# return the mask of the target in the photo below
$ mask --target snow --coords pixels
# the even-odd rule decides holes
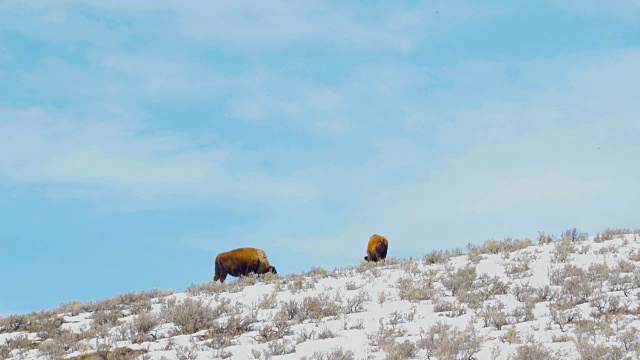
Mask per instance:
[[[385,349],[371,345],[369,339],[384,327],[395,326],[405,332],[395,342],[407,340],[416,343],[438,322],[449,324],[463,331],[470,323],[478,335],[485,337],[479,351],[474,356],[478,359],[508,359],[521,345],[535,341],[568,359],[580,359],[576,343],[576,323],[565,324],[564,332],[552,317],[553,300],[536,301],[532,311],[533,320],[514,320],[513,311],[524,305],[512,294],[515,286],[560,289],[550,283],[550,273],[570,263],[586,271],[593,264],[606,264],[612,271],[620,261],[630,261],[635,271],[625,274],[634,281],[627,285],[626,292],[613,289],[607,282],[600,293],[598,286],[590,299],[603,295],[619,299],[628,305],[628,312],[612,318],[613,335],[595,337],[597,344],[621,347],[622,343],[616,335],[630,329],[640,328],[640,321],[635,318],[639,308],[638,263],[629,257],[640,252],[640,237],[634,233],[597,243],[594,237],[570,244],[575,248],[567,262],[553,262],[560,243],[533,245],[510,252],[480,255],[480,261],[474,264],[468,254],[450,258],[443,264],[426,264],[420,259],[387,260],[386,264],[364,264],[326,271],[324,275],[299,275],[279,278],[277,283],[256,283],[236,292],[204,293],[197,295],[181,292],[154,300],[153,313],[160,314],[167,302],[183,303],[186,299],[203,301],[213,308],[226,301],[233,307],[239,307],[239,318],[255,313],[257,321],[251,325],[249,330],[232,339],[234,344],[218,350],[207,346],[208,340],[199,338],[207,333],[206,329],[193,334],[174,335],[181,329],[177,325],[166,322],[155,326],[151,332],[156,338],[139,344],[118,337],[118,329],[133,322],[137,315],[121,317],[118,324],[109,331],[114,346],[148,350],[145,359],[178,359],[179,347],[193,349],[199,359],[215,358],[225,352],[231,353],[231,359],[251,359],[260,352],[263,359],[271,344],[259,342],[259,330],[266,326],[273,326],[273,318],[291,299],[300,305],[305,298],[324,296],[343,307],[350,299],[364,298],[361,311],[346,314],[343,309],[338,314],[320,319],[305,319],[300,323],[289,319],[290,331],[277,340],[295,348],[295,352],[272,357],[280,359],[298,359],[304,356],[311,357],[314,352],[325,352],[339,348],[352,351],[355,359],[386,359]],[[490,280],[495,277],[507,285],[507,293],[491,296],[480,304],[480,309],[472,309],[467,303],[462,303],[442,284],[441,277],[472,265],[476,272],[475,284],[484,273]],[[433,296],[430,300],[411,301],[401,299],[398,284],[399,279],[410,277],[419,282],[434,273]],[[86,312],[73,316],[65,314],[62,329],[74,332],[86,331],[93,324],[92,313]],[[508,316],[508,323],[500,327],[485,326],[481,313],[484,306],[503,304],[501,313]],[[38,333],[0,332],[0,344],[26,336],[32,340],[38,340]],[[600,320],[590,314],[596,309],[587,301],[572,306],[583,319]],[[13,350],[11,359],[48,359],[36,349],[25,352]],[[461,306],[465,313],[434,312],[435,301]],[[508,268],[520,265],[529,260],[529,272],[510,273]],[[275,308],[258,307],[262,300],[275,294]],[[95,339],[88,339],[82,353],[95,352]],[[419,349],[415,358],[426,358],[426,349]],[[319,334],[332,332],[336,336],[320,339]],[[293,284],[302,278],[301,290]],[[476,288],[470,296],[477,297],[480,290]],[[217,321],[226,321],[228,316],[222,315]],[[65,357],[81,355],[80,350]]]

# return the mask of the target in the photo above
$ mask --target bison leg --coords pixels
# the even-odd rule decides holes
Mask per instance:
[[[220,282],[223,283],[224,283],[225,280],[227,276],[227,272],[223,270],[220,273]]]

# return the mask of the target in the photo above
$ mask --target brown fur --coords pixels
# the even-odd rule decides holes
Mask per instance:
[[[241,248],[218,254],[215,260],[215,270],[214,283],[219,279],[223,284],[228,274],[237,277],[250,275],[250,273],[261,274],[269,272],[277,274],[276,268],[270,265],[264,251],[259,248]]]
[[[377,234],[373,234],[370,238],[368,243],[367,250],[367,256],[363,257],[367,261],[371,261],[376,262],[380,260],[385,260],[387,254],[388,244],[388,240],[383,236]]]

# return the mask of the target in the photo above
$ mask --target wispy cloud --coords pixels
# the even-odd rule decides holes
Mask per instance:
[[[295,46],[304,46],[319,49],[340,49],[355,52],[363,51],[376,53],[389,52],[400,54],[412,52],[424,41],[434,34],[456,27],[468,19],[491,18],[505,12],[502,7],[469,1],[457,2],[438,1],[417,3],[390,3],[379,6],[331,1],[315,1],[292,5],[285,1],[273,1],[261,4],[193,2],[183,4],[170,1],[141,2],[133,1],[113,1],[88,4],[75,0],[43,3],[6,2],[3,9],[14,18],[7,26],[18,28],[39,38],[73,43],[87,38],[89,32],[101,39],[109,33],[125,35],[131,27],[143,34],[162,34],[166,41],[175,41],[180,38],[204,44],[216,44],[228,50],[244,53],[267,53]],[[45,32],[29,29],[20,18],[36,16],[45,20],[41,25],[51,30]],[[96,17],[82,9],[100,10],[102,16]],[[172,31],[165,31],[157,23],[166,24]],[[148,21],[146,14],[154,14],[153,21]],[[121,18],[135,19],[135,25]],[[115,43],[123,40],[116,36]],[[126,25],[119,29],[116,25]]]
[[[0,61],[5,61],[11,59],[11,57],[7,49],[0,44]]]
[[[619,0],[606,3],[596,0],[563,0],[561,1],[553,1],[553,5],[563,9],[574,14],[579,14],[585,16],[591,17],[614,16],[630,23],[635,22],[640,18],[640,3],[636,0]]]
[[[197,138],[178,133],[154,131],[120,122],[113,122],[58,120],[53,116],[40,109],[14,109],[2,108],[0,112],[0,117],[7,120],[0,125],[1,151],[5,155],[0,162],[0,171],[13,180],[33,184],[75,184],[81,187],[91,186],[95,191],[113,191],[137,198],[149,198],[179,195],[195,197],[236,198],[282,203],[314,200],[319,195],[317,187],[309,180],[295,174],[276,176],[267,175],[259,169],[244,168],[233,164],[234,155],[229,153],[213,139]],[[227,170],[232,165],[235,171]]]

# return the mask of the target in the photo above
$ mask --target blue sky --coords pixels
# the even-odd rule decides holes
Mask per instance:
[[[640,3],[636,1],[539,1],[534,3],[461,1],[393,2],[224,2],[194,1],[183,4],[169,1],[7,1],[0,2],[0,314],[38,310],[73,300],[98,300],[123,292],[171,288],[177,291],[212,278],[215,254],[242,246],[262,247],[281,274],[360,263],[368,237],[375,231],[390,238],[389,256],[418,256],[435,249],[451,249],[490,239],[536,237],[538,229],[554,234],[572,226],[593,234],[608,227],[637,228],[640,209],[640,140]]]

